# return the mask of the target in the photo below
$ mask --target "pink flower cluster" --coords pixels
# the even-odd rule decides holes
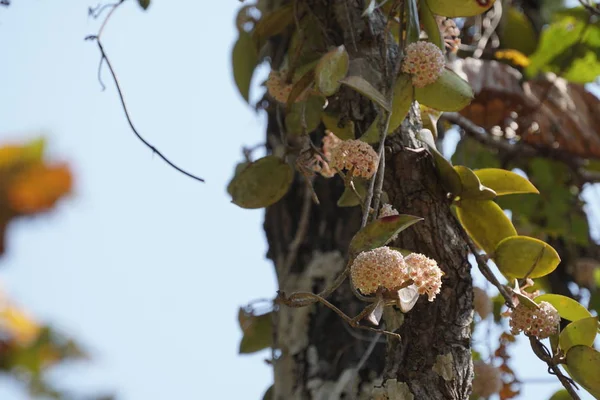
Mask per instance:
[[[441,278],[443,274],[436,261],[418,253],[412,253],[405,258],[405,262],[409,268],[409,276],[417,286],[419,294],[427,294],[430,302],[434,300],[437,294],[439,294],[442,285]]]
[[[390,291],[395,291],[407,285],[411,279],[417,288],[419,294],[427,294],[429,301],[433,301],[440,290],[442,272],[435,261],[415,252],[404,258],[400,252],[385,246],[358,254],[351,267],[351,280],[356,288],[366,295],[375,293],[380,287]]]
[[[511,317],[509,323],[511,329],[511,333],[515,335],[523,331],[524,332],[542,339],[546,338],[558,332],[558,325],[560,321],[560,317],[556,308],[547,302],[541,301],[538,308],[534,309],[528,307],[521,303],[517,305],[510,315]]]
[[[454,52],[458,51],[461,41],[458,37],[460,36],[460,31],[453,19],[451,19],[439,16],[436,16],[436,20],[438,24],[442,38],[444,39],[445,47]]]
[[[502,389],[503,383],[501,377],[501,372],[498,368],[484,362],[485,361],[478,360],[473,363],[474,369],[474,378],[472,384],[472,392],[474,396],[479,397],[487,398],[497,393]]]
[[[271,71],[267,80],[266,85],[269,95],[277,101],[284,104],[288,101],[293,85],[291,82],[286,82],[287,69],[280,71]],[[309,89],[307,89],[295,99],[295,102],[302,101],[306,99],[309,94]]]
[[[430,42],[418,41],[407,46],[406,53],[402,66],[402,71],[412,75],[412,82],[415,87],[421,88],[435,82],[440,77],[444,70],[445,66],[445,57],[441,50],[434,44]]]
[[[377,154],[371,146],[363,141],[350,139],[343,141],[332,147],[329,156],[329,166],[337,170],[341,171],[345,169],[352,172],[352,176],[358,176],[369,179],[374,175],[378,168],[379,158]]]

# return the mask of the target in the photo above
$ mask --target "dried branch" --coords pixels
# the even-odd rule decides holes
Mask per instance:
[[[170,166],[179,172],[191,178],[204,183],[204,179],[201,178],[186,171],[176,165],[165,156],[155,147],[142,137],[135,127],[130,116],[119,81],[111,63],[106,53],[101,41],[101,36],[108,21],[119,6],[123,4],[125,0],[120,0],[119,2],[111,5],[112,7],[102,24],[97,35],[91,35],[86,37],[85,40],[96,41],[101,54],[100,68],[105,61],[107,65],[117,89],[120,101],[130,128],[138,139],[155,154]],[[100,81],[104,88],[104,84]],[[99,79],[100,77],[100,70],[99,72]]]

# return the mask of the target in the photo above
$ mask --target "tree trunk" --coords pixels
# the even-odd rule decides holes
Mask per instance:
[[[404,123],[399,132],[387,138],[384,189],[392,205],[402,213],[416,215],[426,219],[401,233],[394,246],[421,253],[436,260],[444,272],[442,291],[434,302],[428,302],[426,296],[421,296],[415,308],[404,317],[392,307],[386,307],[385,325],[403,336],[401,340],[376,337],[373,333],[351,328],[337,315],[319,304],[297,309],[280,306],[274,317],[275,376],[274,399],[369,399],[377,397],[375,388],[384,386],[390,399],[468,399],[472,374],[470,347],[470,325],[472,321],[472,285],[466,247],[430,156],[415,138],[419,122],[413,119]],[[288,294],[297,291],[319,292],[328,286],[345,266],[349,242],[360,226],[360,207],[338,208],[336,203],[343,190],[342,180],[317,178],[314,183],[321,205],[313,204],[305,182],[299,175],[293,187],[282,201],[266,209],[265,228],[269,245],[268,256],[274,261],[280,290]],[[378,11],[368,18],[361,17],[364,6],[363,1],[343,0],[307,0],[311,11],[318,19],[332,46],[344,44],[352,60],[362,60],[379,72],[368,77],[376,87],[384,88],[382,65],[392,68],[399,50],[385,27],[383,16]],[[353,120],[359,132],[364,132],[377,115],[372,103],[346,87],[329,103]],[[351,316],[358,314],[366,305],[354,297],[347,281],[328,299]],[[269,118],[268,135],[279,137],[279,126],[274,111]],[[288,46],[283,40],[274,46]],[[283,51],[274,49],[274,55]],[[360,363],[360,371],[354,371]]]

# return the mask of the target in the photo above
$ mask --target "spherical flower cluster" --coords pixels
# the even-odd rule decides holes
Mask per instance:
[[[445,59],[441,50],[433,43],[422,41],[410,44],[406,49],[406,56],[402,65],[402,71],[412,75],[412,82],[414,86],[420,88],[428,85],[434,82],[440,77],[444,70],[445,66]]]
[[[286,77],[287,73],[286,69],[281,71],[271,71],[267,80],[266,85],[269,95],[279,102],[285,104],[288,100],[293,87],[293,84],[290,82],[286,82]],[[301,101],[306,99],[309,92],[308,88],[294,100],[297,101]]]
[[[550,303],[542,301],[537,309],[532,309],[521,303],[512,311],[509,323],[511,328],[511,332],[514,336],[522,331],[526,333],[542,339],[546,338],[558,332],[558,325],[560,321],[560,317],[557,310]]]
[[[498,368],[479,360],[474,362],[474,378],[472,384],[472,392],[475,397],[480,397],[487,398],[497,393],[502,389],[503,383],[501,377],[501,372]]]
[[[436,261],[418,253],[413,253],[404,258],[404,260],[409,270],[409,276],[417,287],[419,294],[427,294],[430,302],[434,300],[436,296],[440,291],[442,283],[441,278],[443,274]]]
[[[486,292],[482,289],[478,287],[473,287],[474,297],[474,309],[477,314],[483,319],[487,318],[487,316],[493,311],[493,306],[492,302]]]
[[[351,266],[351,279],[354,286],[362,293],[366,295],[373,294],[381,287],[391,291],[399,290],[403,283],[409,279],[404,258],[399,251],[393,250],[388,247],[380,247],[372,250],[363,252],[358,255]]]
[[[447,17],[436,16],[436,20],[442,37],[444,39],[445,45],[450,51],[454,52],[458,51],[461,41],[458,37],[460,36],[460,31],[453,19],[445,18]]]
[[[340,171],[345,169],[352,172],[353,176],[359,176],[367,179],[372,177],[377,170],[379,159],[377,154],[370,145],[359,140],[346,140],[332,147],[329,159],[329,163],[331,167]]]

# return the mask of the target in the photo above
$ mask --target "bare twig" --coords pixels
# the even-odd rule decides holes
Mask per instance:
[[[108,21],[118,7],[123,4],[125,0],[120,0],[119,2],[112,5],[113,7],[109,12],[107,16],[103,22],[97,35],[91,35],[86,37],[85,39],[95,41],[97,44],[101,54],[101,66],[103,61],[105,61],[111,74],[117,90],[122,107],[129,125],[135,135],[144,145],[150,149],[165,162],[170,166],[179,172],[191,178],[201,182],[205,180],[184,170],[173,163],[156,148],[142,137],[135,127],[130,116],[118,78],[101,42],[101,36]],[[104,86],[102,82],[100,83]]]
[[[285,262],[284,271],[289,271],[291,267],[296,261],[298,251],[306,236],[309,224],[312,204],[312,193],[309,189],[305,187],[304,192],[303,204],[302,207],[299,221],[295,236],[289,246],[288,253]]]

